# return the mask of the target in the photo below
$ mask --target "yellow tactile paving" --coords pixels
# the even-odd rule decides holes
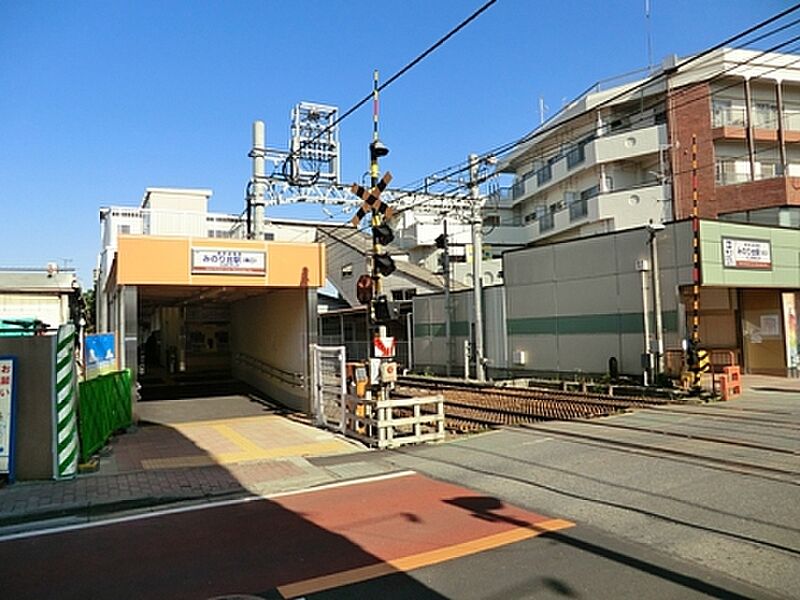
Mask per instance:
[[[206,454],[142,459],[141,464],[144,469],[159,469],[228,464],[250,461],[302,456],[352,452],[355,448],[346,441],[334,438],[328,433],[298,424],[276,416],[257,416],[186,423],[177,423],[169,425]]]
[[[263,448],[241,433],[228,424],[217,424],[212,427],[218,432],[245,452],[258,454],[264,450]]]

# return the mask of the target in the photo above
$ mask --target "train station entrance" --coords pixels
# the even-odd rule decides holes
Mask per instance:
[[[712,362],[722,364],[730,363],[741,365],[744,372],[750,374],[798,377],[798,310],[800,306],[800,293],[792,290],[745,288],[729,288],[705,287],[700,289],[700,346],[712,352]],[[690,286],[682,286],[681,291],[687,322],[691,321],[692,307],[692,295]]]
[[[316,289],[325,283],[324,247],[319,244],[123,235],[118,238],[118,251],[104,295],[110,330],[116,332],[121,366],[131,369],[138,382],[142,399],[159,397],[159,389],[169,388],[176,396],[233,391],[237,383],[247,384],[279,403],[307,412],[310,406],[310,376],[309,345],[316,341]]]

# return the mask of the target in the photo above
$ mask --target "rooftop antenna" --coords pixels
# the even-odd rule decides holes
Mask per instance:
[[[543,96],[539,96],[539,107],[540,125],[544,123],[545,121],[545,114],[548,107],[546,105]]]

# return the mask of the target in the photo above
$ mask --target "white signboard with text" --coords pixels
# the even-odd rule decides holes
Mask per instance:
[[[266,253],[255,251],[243,251],[227,249],[209,248],[192,248],[192,259],[191,270],[192,274],[222,274],[245,275],[266,275]]]
[[[15,386],[15,374],[16,358],[6,356],[0,358],[0,473],[8,473],[12,482],[14,477],[13,461],[14,425],[15,395],[16,391]]]
[[[760,269],[769,270],[772,268],[771,257],[771,248],[770,241],[733,238],[728,238],[722,237],[722,250],[723,266],[727,268],[750,269]]]

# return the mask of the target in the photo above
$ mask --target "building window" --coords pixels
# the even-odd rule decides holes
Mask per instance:
[[[775,104],[759,102],[754,104],[753,109],[753,127],[760,129],[777,129],[778,125],[778,118],[777,107]]]
[[[730,159],[718,159],[715,163],[715,178],[716,184],[721,186],[741,183],[749,181],[749,163],[745,161],[737,161]]]
[[[591,136],[582,140],[575,146],[567,152],[566,156],[567,160],[567,167],[571,169],[585,161],[585,148],[588,143],[593,140]]]
[[[780,176],[780,166],[778,162],[774,161],[763,161],[763,160],[756,164],[758,168],[756,179],[767,179]]]
[[[588,203],[586,198],[582,198],[581,195],[576,192],[567,192],[565,195],[565,201],[569,209],[570,221],[575,221],[588,215]]]
[[[792,104],[787,102],[784,106],[784,128],[788,131],[796,131],[800,130],[800,105]]]
[[[393,289],[391,293],[392,293],[392,299],[395,301],[410,301],[415,297],[417,289],[413,288],[404,288],[402,289]]]
[[[554,229],[555,225],[555,221],[554,217],[558,208],[558,204],[554,204],[549,206],[546,210],[540,213],[539,220],[539,229],[540,233]]]
[[[552,164],[549,162],[538,170],[536,174],[537,178],[537,184],[540,186],[552,179]]]
[[[524,183],[527,177],[526,176],[521,179],[514,182],[512,186],[512,200],[515,200],[519,198],[524,195]]]
[[[590,198],[594,197],[598,195],[600,190],[599,185],[596,185],[584,190],[580,194],[580,200],[585,202]]]
[[[118,230],[118,234],[126,235],[131,233],[131,228],[129,224],[120,224],[122,225],[118,225],[117,232]]]
[[[353,274],[353,265],[351,264],[347,264],[341,267],[341,275],[342,279],[352,278]]]
[[[713,127],[723,127],[727,126],[742,127],[746,127],[745,111],[744,107],[733,105],[733,100],[724,98],[714,98],[712,101],[712,123]]]
[[[580,164],[584,162],[585,158],[585,144],[581,143],[567,152],[567,167],[571,169]]]

